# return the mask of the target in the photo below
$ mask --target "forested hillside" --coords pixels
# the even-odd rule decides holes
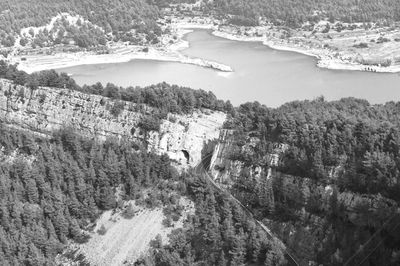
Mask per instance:
[[[245,25],[256,25],[260,16],[264,17],[278,25],[280,24],[292,27],[298,27],[306,21],[317,22],[323,19],[327,18],[332,22],[336,20],[352,23],[357,22],[398,21],[400,18],[400,5],[399,1],[393,0],[367,0],[363,1],[355,0],[254,0],[250,1],[240,0],[216,0],[211,2],[207,7],[208,10],[216,10],[220,15],[225,16],[228,14],[233,15],[232,22]]]
[[[179,176],[170,165],[168,157],[144,153],[136,153],[131,143],[118,143],[112,140],[101,144],[91,140],[82,139],[72,131],[67,129],[54,134],[51,139],[39,138],[31,134],[8,129],[1,123],[0,183],[1,210],[0,239],[0,265],[38,265],[51,264],[56,254],[61,251],[69,238],[79,242],[85,242],[88,236],[80,228],[85,228],[98,217],[101,211],[118,207],[114,193],[117,186],[123,183],[124,199],[137,199],[143,196],[143,188],[152,187],[152,195],[146,203],[150,205],[165,203],[172,199],[166,194],[176,188],[170,183]]]
[[[228,156],[232,160],[241,161],[243,165],[240,175],[234,179],[230,188],[234,195],[253,210],[259,219],[268,219],[268,223],[303,261],[311,260],[323,265],[342,265],[346,262],[350,265],[396,265],[400,262],[400,214],[399,210],[400,172],[400,104],[392,102],[382,105],[370,105],[367,101],[350,98],[328,103],[321,98],[313,101],[292,102],[275,109],[270,109],[257,103],[242,104],[237,110],[236,115],[225,126],[235,130],[235,144]],[[264,173],[257,177],[253,174],[255,167],[261,167]],[[286,144],[288,148],[277,150],[277,144]],[[280,159],[276,162],[271,159],[271,154],[276,154]],[[218,168],[224,170],[224,166],[219,164]]]
[[[92,1],[86,0],[80,1],[76,0],[72,1],[60,0],[51,1],[47,0],[42,0],[38,1],[34,0],[2,0],[0,3],[0,38],[4,46],[9,46],[13,45],[17,34],[19,34],[21,29],[32,26],[38,27],[43,26],[49,23],[51,18],[62,12],[66,12],[72,15],[79,15],[93,24],[98,26],[104,29],[105,33],[112,33],[117,36],[134,29],[147,33],[160,34],[160,30],[155,21],[159,16],[158,8],[154,5],[150,5],[144,0],[127,0],[119,1],[115,0],[109,1],[102,0],[98,1]]]
[[[37,27],[47,25],[51,19],[63,12],[83,17],[73,24],[67,19],[59,19],[53,26],[51,30],[41,30],[37,32],[31,32],[22,37],[19,44],[23,46],[30,44],[33,48],[73,43],[82,48],[96,47],[105,44],[107,40],[122,40],[141,45],[158,43],[162,31],[156,20],[161,17],[162,9],[170,4],[189,1],[164,1],[160,0],[150,1],[141,0],[105,1],[73,1],[59,0],[53,1],[43,0],[39,1],[3,0],[0,4],[0,44],[6,47],[13,46],[22,29],[32,26]],[[241,0],[217,0],[213,1],[205,1],[202,6],[203,14],[212,14],[218,17],[229,18],[229,22],[233,24],[248,26],[258,25],[260,16],[277,25],[282,25],[294,28],[301,27],[303,23],[308,22],[314,23],[327,19],[332,23],[336,21],[351,23],[359,22],[363,23],[376,22],[382,25],[387,25],[400,19],[400,3],[395,0],[368,0],[364,1],[352,0],[258,0],[247,1]]]
[[[197,263],[203,265],[287,265],[284,249],[253,221],[242,208],[226,194],[216,191],[205,179],[195,175],[195,179],[187,175],[188,191],[195,201],[196,209],[196,214],[191,219],[185,228],[174,230],[170,237],[170,242],[164,246],[160,246],[156,240],[153,244],[153,252],[141,260],[146,265],[189,265]]]
[[[152,245],[154,249],[153,253],[140,261],[145,265],[182,265],[199,262],[208,265],[241,265],[246,262],[264,263],[278,265],[285,261],[282,249],[261,230],[243,211],[237,204],[211,187],[202,176],[195,173],[180,175],[170,165],[168,156],[159,156],[149,153],[132,143],[110,139],[103,143],[83,138],[69,129],[59,131],[49,138],[38,137],[29,133],[11,129],[0,123],[0,265],[53,265],[55,256],[62,251],[69,240],[79,243],[87,242],[89,236],[86,230],[91,230],[96,219],[102,211],[121,207],[124,200],[134,199],[147,208],[164,207],[170,218],[179,215],[179,210],[172,209],[171,205],[182,195],[189,196],[195,203],[196,215],[191,217],[183,229],[174,230],[169,245],[163,247],[157,239]],[[115,195],[119,186],[119,200]]]

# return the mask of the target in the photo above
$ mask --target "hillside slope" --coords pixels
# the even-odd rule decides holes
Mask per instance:
[[[275,109],[270,109],[257,103],[248,103],[239,107],[236,116],[225,124],[229,130],[224,130],[215,146],[210,166],[210,171],[218,183],[226,188],[273,231],[277,234],[302,263],[306,264],[310,262],[325,265],[365,265],[398,265],[399,261],[400,241],[399,237],[400,211],[399,149],[400,145],[399,103],[388,103],[384,105],[371,105],[366,101],[355,99],[344,99],[332,102],[326,102],[322,99],[289,103]]]
[[[197,100],[202,102],[200,106],[213,104],[208,97],[173,106],[163,98],[155,97],[162,102],[148,106],[84,93],[73,90],[43,87],[20,86],[6,80],[1,80],[0,107],[0,229],[0,264],[5,265],[29,264],[34,265],[53,264],[55,256],[65,251],[66,246],[72,243],[79,245],[81,253],[65,254],[77,262],[87,259],[96,263],[100,260],[118,264],[127,260],[132,261],[138,258],[136,251],[144,250],[137,263],[147,265],[184,265],[198,263],[209,265],[241,265],[246,263],[276,265],[286,264],[284,248],[273,239],[229,196],[214,188],[202,174],[191,170],[178,173],[172,165],[180,165],[182,169],[195,164],[200,160],[203,145],[218,135],[227,114],[218,111],[192,109]],[[143,215],[131,216],[132,220],[118,220],[120,211],[124,208],[124,202],[134,200],[146,209]],[[182,215],[183,207],[176,206],[182,196],[188,197],[194,204],[194,214]],[[156,237],[149,250],[148,241],[159,232],[169,232],[168,241],[160,241]],[[193,91],[170,88],[167,92],[181,94],[176,99],[187,99],[186,95],[193,95]],[[175,114],[168,113],[167,120],[158,120],[161,108],[174,108]],[[132,93],[155,93],[150,89],[135,89]],[[113,211],[118,222],[110,224],[108,220]],[[178,225],[171,231],[169,227],[178,221]],[[184,108],[178,116],[177,108]],[[182,223],[181,217],[187,217],[186,222]],[[137,248],[132,252],[132,244]],[[157,93],[164,92],[158,88]]]

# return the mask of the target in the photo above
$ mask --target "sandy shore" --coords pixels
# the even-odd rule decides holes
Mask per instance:
[[[16,56],[12,58],[11,63],[18,63],[18,69],[31,73],[44,70],[66,68],[81,65],[98,64],[117,63],[128,62],[137,59],[176,62],[187,64],[190,64],[213,69],[224,72],[230,72],[234,71],[231,67],[220,63],[200,58],[190,57],[182,54],[179,51],[188,47],[189,43],[181,38],[191,30],[180,30],[178,33],[179,37],[176,43],[169,45],[165,48],[157,48],[149,47],[147,52],[143,52],[144,47],[119,45],[114,46],[109,54],[97,54],[89,52],[67,53],[57,53],[53,55],[38,55]]]
[[[295,47],[288,46],[284,44],[278,44],[272,41],[264,41],[263,44],[273,49],[277,50],[294,52],[318,58],[317,65],[318,67],[323,68],[338,70],[368,71],[367,67],[375,72],[386,73],[395,73],[400,72],[400,65],[394,65],[386,67],[372,66],[364,65],[340,59],[333,56],[330,53],[323,50],[314,49],[308,50],[301,46]]]

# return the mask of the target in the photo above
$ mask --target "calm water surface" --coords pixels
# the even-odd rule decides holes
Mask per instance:
[[[123,86],[148,85],[164,81],[170,83],[213,91],[219,98],[229,100],[235,105],[249,101],[258,101],[268,106],[275,107],[292,100],[312,99],[322,95],[329,100],[337,99],[350,96],[367,99],[372,103],[381,103],[389,101],[400,101],[400,76],[396,74],[386,74],[350,71],[341,71],[316,68],[316,62],[314,58],[292,52],[276,51],[265,46],[260,43],[232,41],[213,36],[209,31],[197,30],[185,36],[191,47],[182,52],[189,55],[216,61],[230,66],[234,69],[234,73],[225,73],[214,70],[186,64],[147,60],[135,60],[125,63],[90,65],[83,65],[59,70],[72,74],[78,84],[92,84],[99,81],[105,84],[110,82]]]

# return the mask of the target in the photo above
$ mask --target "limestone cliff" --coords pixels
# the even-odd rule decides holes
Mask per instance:
[[[101,96],[86,94],[73,90],[42,87],[35,90],[14,84],[8,80],[0,79],[0,121],[10,126],[46,134],[66,126],[71,126],[84,135],[91,136],[96,136],[103,139],[109,136],[120,138],[124,137],[136,141],[147,141],[148,149],[160,154],[166,153],[181,166],[195,166],[200,162],[203,145],[207,141],[218,138],[220,129],[226,118],[225,113],[208,110],[199,110],[187,115],[168,114],[168,119],[162,121],[160,132],[150,132],[146,134],[137,127],[143,115],[151,113],[152,108],[147,107],[139,111],[136,104],[122,101],[117,104],[124,106],[117,116],[112,111],[115,101]]]
[[[213,151],[210,163],[210,171],[213,178],[218,182],[222,183],[227,184],[231,183],[233,179],[239,176],[242,168],[242,162],[238,161],[230,160],[229,158],[234,149],[233,145],[234,143],[233,138],[234,130],[222,130],[217,143],[216,144]]]
[[[245,152],[250,155],[256,153],[255,148],[257,144],[260,140],[256,137],[248,137],[245,144],[239,148],[236,143],[234,130],[223,129],[215,146],[210,163],[210,170],[211,174],[216,181],[221,182],[228,186],[233,183],[234,179],[239,177],[241,172],[245,167],[243,162],[236,154]],[[263,157],[261,160],[250,167],[250,176],[256,179],[264,178],[270,178],[271,174],[271,167],[277,167],[279,163],[280,155],[286,151],[288,147],[287,144],[275,143],[273,153]],[[266,165],[270,166],[265,169],[260,165]]]

